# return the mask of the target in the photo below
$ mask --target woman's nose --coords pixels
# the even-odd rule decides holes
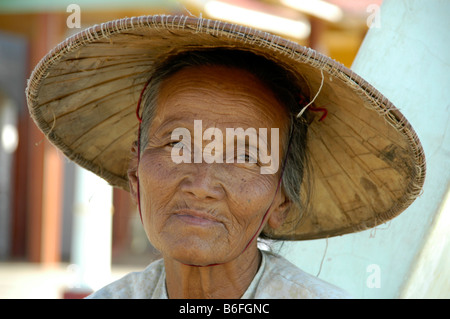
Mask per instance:
[[[190,196],[203,200],[219,200],[223,198],[225,194],[222,183],[218,180],[219,169],[218,164],[198,163],[192,163],[190,164],[184,164],[192,167],[193,168],[187,177],[181,182],[181,191]]]

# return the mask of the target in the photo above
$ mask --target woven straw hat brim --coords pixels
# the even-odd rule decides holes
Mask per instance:
[[[388,221],[406,209],[420,193],[425,177],[425,159],[421,145],[414,130],[398,109],[373,87],[356,74],[339,63],[310,49],[268,33],[229,23],[183,16],[143,16],[118,20],[93,26],[63,41],[39,62],[32,74],[26,92],[30,113],[38,126],[52,143],[73,161],[100,176],[113,185],[128,190],[127,171],[132,143],[136,140],[138,125],[135,115],[136,103],[155,62],[178,52],[201,48],[220,47],[247,50],[271,59],[298,75],[311,99],[318,91],[323,78],[323,86],[314,104],[327,107],[328,115],[323,122],[315,121],[310,124],[308,146],[312,167],[312,196],[308,209],[299,225],[288,222],[271,236],[275,239],[301,240],[328,237],[364,230]]]

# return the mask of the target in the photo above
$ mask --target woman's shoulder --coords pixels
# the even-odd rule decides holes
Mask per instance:
[[[275,298],[280,299],[284,298],[295,299],[311,298],[318,299],[341,299],[352,298],[349,294],[343,290],[303,271],[283,257],[279,255],[270,252],[264,251],[265,265],[264,272],[259,283],[255,298]]]
[[[86,299],[118,299],[165,298],[166,293],[164,284],[165,280],[165,274],[164,263],[162,259],[160,259],[153,262],[142,271],[136,272],[132,272],[100,289],[87,297]]]

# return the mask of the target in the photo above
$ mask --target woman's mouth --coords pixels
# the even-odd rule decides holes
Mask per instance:
[[[216,225],[220,224],[217,218],[206,212],[197,210],[188,209],[176,210],[175,217],[183,222],[194,226],[198,226],[207,227]]]

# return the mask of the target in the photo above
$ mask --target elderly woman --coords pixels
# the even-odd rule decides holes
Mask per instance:
[[[137,203],[142,223],[149,240],[161,252],[163,259],[154,262],[141,272],[132,273],[92,294],[89,298],[346,298],[345,292],[302,271],[281,256],[258,249],[258,237],[288,240],[323,238],[363,230],[389,220],[405,209],[419,193],[423,183],[425,167],[421,146],[411,126],[397,109],[369,84],[341,65],[311,50],[275,36],[248,28],[221,22],[177,16],[149,16],[115,21],[88,29],[62,43],[45,57],[33,72],[27,92],[31,114],[48,138],[70,158],[115,185],[128,190]]]

